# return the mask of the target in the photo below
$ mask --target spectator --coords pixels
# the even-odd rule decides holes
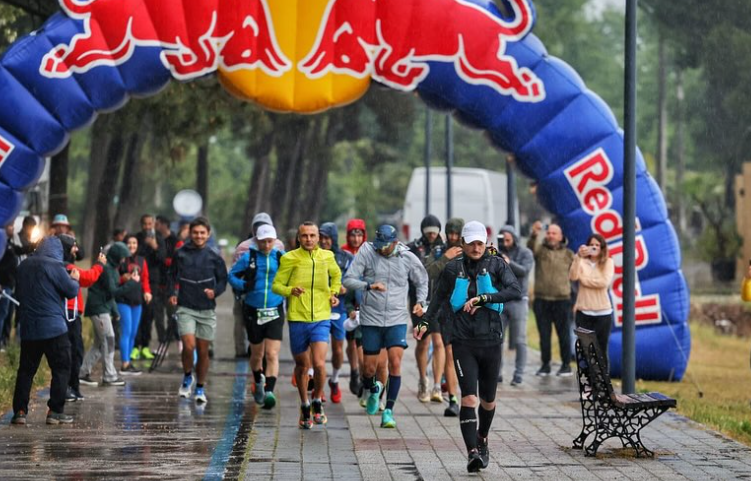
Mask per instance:
[[[509,347],[515,351],[515,367],[511,386],[516,386],[523,383],[523,374],[526,363],[527,349],[526,332],[529,306],[528,291],[529,276],[535,264],[533,253],[527,248],[519,244],[519,239],[514,226],[508,225],[501,228],[498,236],[499,254],[510,267],[520,285],[522,296],[520,300],[515,300],[505,303],[501,316],[503,323],[504,332],[508,334],[509,342]],[[502,382],[502,374],[499,373],[499,382]],[[503,357],[501,357],[501,371],[503,366]]]
[[[141,371],[134,366],[131,361],[131,355],[134,348],[135,340],[141,318],[143,305],[148,304],[152,301],[152,293],[149,280],[150,276],[148,267],[144,258],[138,255],[138,241],[135,235],[130,235],[124,240],[130,255],[120,263],[118,270],[120,277],[119,283],[123,284],[132,279],[137,274],[140,289],[131,289],[117,296],[116,301],[120,319],[121,332],[119,341],[121,362],[120,375],[140,375]]]
[[[0,333],[4,332],[4,322],[10,322],[11,304],[10,298],[13,294],[15,286],[17,266],[18,266],[18,257],[16,253],[16,249],[10,241],[13,236],[13,223],[5,227],[8,240],[4,254],[0,261]],[[0,351],[3,351],[5,346],[5,338],[0,335]]]
[[[608,363],[608,343],[613,321],[613,310],[608,290],[614,276],[614,264],[608,253],[608,247],[604,237],[599,234],[591,234],[587,240],[586,245],[580,246],[571,266],[569,277],[571,281],[578,281],[579,285],[576,301],[574,308],[576,326],[594,331],[597,339],[598,344],[606,363],[606,371]]]
[[[47,424],[71,423],[74,418],[64,413],[65,399],[70,372],[70,344],[67,332],[65,307],[67,299],[76,297],[79,289],[79,271],[74,269],[67,273],[63,261],[63,251],[61,241],[53,236],[43,239],[34,255],[27,259],[18,267],[16,294],[20,303],[18,312],[21,340],[21,351],[13,401],[14,415],[11,422],[15,424],[25,424],[32,382],[44,354],[52,372],[47,418]]]
[[[168,301],[168,284],[169,270],[172,264],[176,250],[182,246],[184,242],[180,240],[176,234],[171,231],[169,219],[163,216],[157,216],[156,221],[156,231],[163,237],[165,244],[165,258],[161,268],[161,282],[156,293],[151,293],[160,297],[160,303],[162,307],[162,311],[157,314],[160,319],[166,319],[166,333],[165,338],[159,338],[159,343],[165,343],[172,340],[179,340],[176,321],[174,317],[175,309]]]
[[[68,218],[64,213],[55,215],[51,224],[49,235],[53,235],[66,234],[70,233],[71,229],[71,225],[68,220]]]
[[[116,242],[124,242],[125,238],[128,234],[127,229],[120,227],[118,227],[113,230],[112,237],[109,243],[104,246],[101,252],[106,255],[112,245]]]
[[[141,218],[141,231],[136,234],[139,248],[138,254],[146,260],[150,275],[149,280],[151,292],[156,292],[162,282],[161,273],[161,268],[166,258],[166,249],[163,236],[155,230],[155,216],[145,213]],[[159,298],[154,298],[151,303],[144,305],[140,324],[136,339],[134,350],[131,354],[131,358],[136,360],[142,358],[150,360],[154,357],[149,347],[151,340],[152,327],[157,313],[163,312],[163,308],[159,303]],[[166,339],[166,328],[162,317],[161,322],[157,319],[156,326],[158,339]]]
[[[67,300],[67,311],[66,315],[68,335],[71,346],[71,368],[66,397],[66,401],[81,401],[85,399],[80,390],[79,371],[83,362],[84,348],[82,333],[81,309],[83,308],[83,300],[81,288],[88,288],[97,282],[103,271],[106,257],[100,253],[98,259],[90,270],[79,270],[79,288],[77,296]],[[63,248],[63,259],[66,264],[66,269],[70,271],[76,268],[74,264],[78,247],[75,237],[65,234],[59,234],[59,238]]]
[[[115,336],[112,324],[112,317],[119,317],[115,298],[129,291],[139,289],[140,276],[136,273],[132,275],[130,280],[121,285],[118,269],[122,260],[128,257],[129,252],[125,244],[118,242],[112,245],[106,257],[107,261],[102,274],[97,282],[89,289],[85,310],[85,315],[90,318],[94,327],[94,342],[85,356],[79,375],[81,384],[92,386],[99,384],[91,378],[92,370],[97,362],[101,359],[103,366],[102,386],[121,386],[126,383],[119,377],[114,365]]]
[[[535,262],[535,279],[533,308],[539,333],[542,365],[535,375],[542,376],[549,376],[551,372],[551,341],[552,327],[555,326],[563,364],[556,375],[565,377],[573,375],[570,365],[571,360],[570,325],[571,287],[568,274],[574,255],[567,247],[567,242],[560,226],[556,224],[549,225],[542,243],[538,242],[539,235],[542,230],[542,223],[538,220],[533,224],[528,246],[533,251]]]

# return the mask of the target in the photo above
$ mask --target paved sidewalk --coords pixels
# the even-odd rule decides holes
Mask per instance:
[[[443,418],[446,403],[420,403],[416,397],[417,378],[413,345],[405,352],[400,398],[394,411],[398,429],[380,429],[380,416],[368,416],[347,389],[348,379],[343,377],[344,396],[341,404],[326,403],[328,424],[303,432],[297,427],[298,405],[296,391],[289,382],[293,364],[288,348],[283,348],[277,392],[279,403],[273,411],[260,410],[253,403],[249,388],[252,381],[246,362],[225,357],[232,352],[232,328],[230,299],[222,299],[215,359],[207,388],[210,403],[202,410],[190,400],[180,400],[176,394],[181,376],[175,349],[160,371],[130,379],[125,388],[85,388],[86,401],[67,405],[65,411],[77,417],[72,426],[45,426],[46,399],[36,400],[27,427],[9,426],[7,412],[0,427],[0,479],[215,479],[348,481],[361,479],[379,481],[473,479],[514,480],[726,480],[751,478],[751,450],[680,416],[668,412],[642,431],[645,445],[658,453],[656,459],[637,459],[616,440],[609,440],[601,447],[597,458],[588,458],[570,446],[582,425],[575,378],[537,378],[533,374],[540,359],[532,352],[523,386],[500,385],[495,419],[490,436],[491,465],[479,475],[466,474],[466,458],[457,418]],[[506,362],[505,377],[511,379],[512,363]]]

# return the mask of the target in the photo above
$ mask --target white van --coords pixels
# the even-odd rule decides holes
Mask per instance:
[[[500,228],[507,223],[507,175],[503,173],[476,168],[465,168],[453,167],[452,172],[452,217],[460,217],[467,221],[476,220],[486,225],[491,240],[495,245],[495,236]],[[413,170],[407,191],[403,210],[402,235],[407,241],[420,237],[420,224],[425,215],[425,167],[420,167]],[[437,216],[444,226],[447,219],[446,210],[446,167],[430,167],[430,192],[431,196],[429,213]],[[518,211],[515,217],[518,223]]]

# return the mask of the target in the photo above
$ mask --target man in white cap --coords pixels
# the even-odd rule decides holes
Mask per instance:
[[[278,356],[283,336],[284,318],[283,297],[271,291],[272,284],[279,268],[281,257],[285,252],[276,248],[277,233],[273,226],[266,224],[258,226],[255,237],[257,246],[252,246],[231,268],[228,279],[235,292],[241,293],[244,320],[251,349],[250,363],[254,378],[254,398],[257,404],[261,405],[266,409],[271,409],[277,403],[273,393],[279,369]],[[266,361],[266,368],[264,373],[263,366],[264,357]]]
[[[56,214],[53,218],[49,235],[69,234],[71,230],[71,225],[69,222],[68,217],[64,214]]]
[[[235,347],[235,356],[241,358],[250,356],[249,349],[245,326],[242,297],[239,293],[235,292],[235,300],[233,308],[234,326],[233,330]],[[267,225],[273,227],[273,221],[269,214],[263,212],[259,212],[253,217],[251,225],[251,232],[246,240],[237,245],[233,254],[232,263],[237,263],[241,256],[248,252],[251,247],[257,247],[257,232],[260,226]],[[278,239],[274,239],[274,248],[281,252],[285,251],[284,245],[282,241]]]
[[[501,315],[503,303],[520,299],[522,294],[518,281],[507,263],[500,257],[493,255],[486,251],[487,233],[485,226],[481,222],[473,221],[465,224],[462,230],[462,242],[463,254],[449,261],[440,277],[433,293],[433,301],[423,319],[414,330],[414,335],[418,340],[427,333],[441,311],[449,316],[446,322],[452,322],[452,342],[454,361],[461,389],[460,427],[468,453],[467,472],[476,472],[487,467],[489,462],[488,435],[495,412],[497,380],[500,365],[503,334]]]

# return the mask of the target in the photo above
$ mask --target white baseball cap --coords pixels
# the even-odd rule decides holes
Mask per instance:
[[[469,244],[475,241],[482,241],[483,243],[487,243],[487,231],[485,226],[481,223],[477,221],[470,221],[464,225],[462,231],[461,235],[465,243]]]
[[[258,240],[273,239],[277,239],[277,234],[275,229],[272,225],[264,224],[259,226],[256,232],[256,239]]]

